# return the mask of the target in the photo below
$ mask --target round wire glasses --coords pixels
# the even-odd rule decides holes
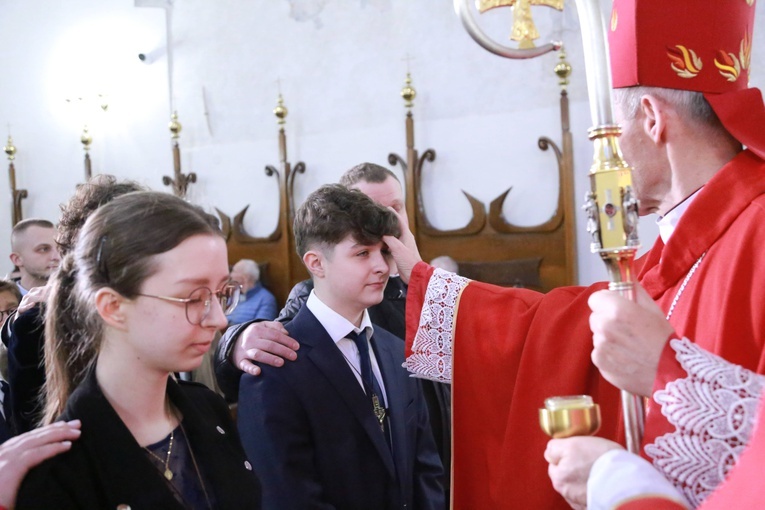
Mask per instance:
[[[8,318],[15,312],[17,308],[11,308],[7,310],[0,310],[0,324],[3,324],[6,319]]]
[[[207,287],[201,287],[192,291],[187,298],[180,298],[167,296],[153,295],[138,293],[137,295],[159,299],[171,302],[180,303],[185,305],[185,312],[188,322],[194,325],[200,325],[209,315],[212,308],[213,295],[218,302],[226,315],[230,314],[236,307],[238,303],[241,291],[241,286],[235,282],[229,282],[218,290],[214,292]]]

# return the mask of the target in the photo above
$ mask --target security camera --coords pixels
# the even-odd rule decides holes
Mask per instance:
[[[164,48],[157,48],[147,52],[139,52],[137,56],[140,61],[145,64],[151,64],[158,58],[164,55]]]

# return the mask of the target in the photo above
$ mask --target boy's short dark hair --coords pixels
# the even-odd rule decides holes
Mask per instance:
[[[361,245],[373,245],[380,241],[384,235],[400,236],[400,228],[397,215],[378,204],[358,190],[351,190],[340,184],[324,185],[312,193],[295,213],[294,230],[297,254],[301,257],[314,246],[332,247],[340,242],[350,234]]]
[[[390,178],[400,182],[397,176],[390,170],[382,166],[371,163],[362,163],[346,171],[341,177],[339,183],[347,187],[351,187],[359,182],[381,183]]]

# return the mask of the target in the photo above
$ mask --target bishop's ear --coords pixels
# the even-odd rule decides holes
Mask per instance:
[[[643,129],[655,144],[662,144],[665,140],[667,117],[669,113],[666,103],[655,96],[650,94],[647,94],[641,97],[640,103],[640,107],[643,113]]]

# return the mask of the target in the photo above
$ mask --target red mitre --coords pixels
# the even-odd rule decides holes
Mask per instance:
[[[637,86],[658,87],[702,92],[725,127],[733,136],[765,160],[765,108],[759,88],[748,88],[755,12],[755,0],[717,0],[713,2],[701,2],[697,0],[614,0],[609,29],[609,38],[613,88]]]

